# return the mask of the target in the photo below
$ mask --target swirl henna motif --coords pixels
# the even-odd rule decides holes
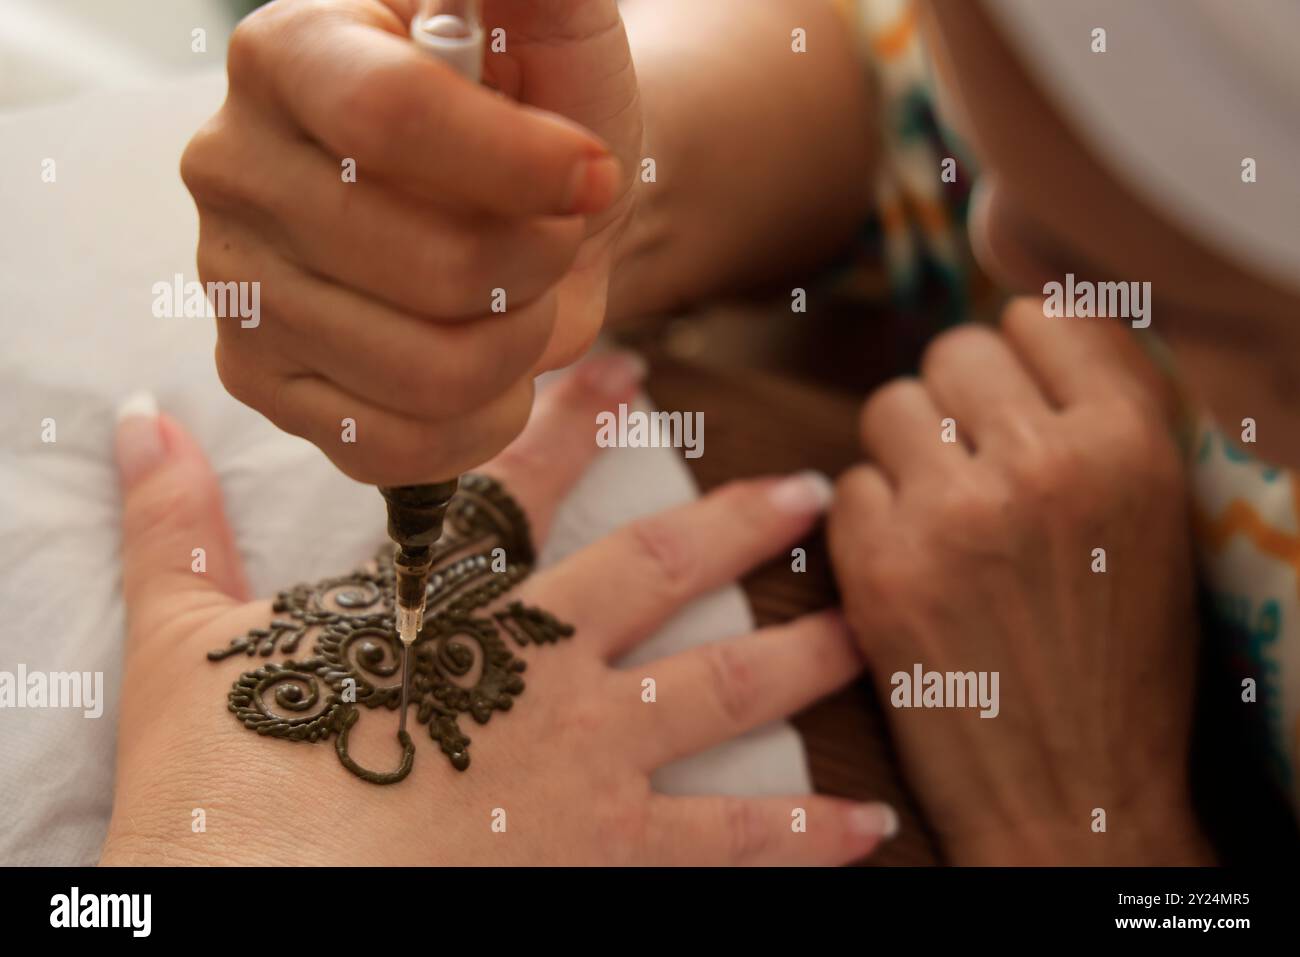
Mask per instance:
[[[470,739],[458,725],[462,713],[485,725],[495,711],[507,711],[524,688],[525,662],[514,655],[503,634],[519,645],[554,643],[574,630],[545,611],[514,601],[486,610],[531,572],[534,556],[526,516],[497,481],[482,475],[465,475],[445,518],[443,537],[436,548],[423,626],[413,648],[410,702],[416,709],[416,717],[457,770],[468,769]],[[252,630],[207,655],[214,663],[236,655],[293,654],[309,632],[315,637],[311,658],[267,663],[240,676],[228,694],[229,708],[246,727],[260,735],[315,743],[333,736],[340,763],[364,780],[383,785],[405,779],[414,762],[414,745],[406,732],[398,734],[404,756],[396,770],[381,773],[361,767],[348,755],[348,736],[361,715],[358,706],[395,710],[400,707],[401,647],[395,630],[393,549],[386,547],[376,556],[374,567],[280,592],[273,606],[276,617],[267,628]]]

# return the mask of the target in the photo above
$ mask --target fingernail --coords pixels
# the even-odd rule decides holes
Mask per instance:
[[[878,802],[855,806],[849,813],[849,827],[852,832],[862,836],[879,837],[885,840],[891,839],[898,833],[900,825],[896,811],[888,804]]]
[[[648,369],[646,361],[639,354],[629,351],[621,350],[595,356],[587,360],[579,366],[578,374],[585,387],[614,398],[623,396],[644,379]]]
[[[769,494],[772,505],[777,509],[794,514],[817,514],[823,512],[829,505],[833,497],[833,485],[827,476],[820,472],[810,470],[798,473],[782,480],[773,487]]]
[[[572,172],[566,206],[570,214],[589,214],[603,211],[614,198],[620,173],[620,165],[615,157],[608,155],[580,160]]]
[[[165,448],[159,428],[157,400],[150,392],[139,392],[129,397],[118,406],[115,445],[116,460],[123,483],[129,485],[155,468],[163,459]]]

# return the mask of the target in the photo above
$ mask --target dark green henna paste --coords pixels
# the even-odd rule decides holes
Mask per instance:
[[[459,491],[448,510],[429,585],[424,623],[413,649],[410,701],[417,718],[456,770],[468,769],[470,738],[459,728],[460,715],[469,714],[478,724],[486,724],[494,711],[507,711],[524,688],[524,664],[501,637],[508,634],[518,646],[548,644],[573,634],[573,629],[546,612],[515,601],[492,613],[485,610],[532,571],[534,554],[525,515],[499,484],[484,475],[464,475]],[[360,715],[359,706],[397,710],[400,705],[400,643],[395,632],[393,550],[386,546],[376,558],[376,567],[281,592],[272,606],[277,616],[267,628],[252,630],[207,655],[214,662],[242,653],[267,657],[279,651],[291,655],[309,631],[316,630],[314,656],[301,661],[270,662],[241,676],[228,695],[229,708],[247,728],[268,736],[313,743],[334,736],[338,759],[349,771],[374,784],[391,784],[406,778],[412,768],[415,749],[409,734],[398,735],[403,759],[394,771],[378,772],[361,767],[348,754],[349,735]],[[509,560],[504,570],[493,570],[493,552],[500,547]]]

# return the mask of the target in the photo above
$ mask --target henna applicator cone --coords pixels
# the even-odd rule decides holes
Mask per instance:
[[[396,625],[402,648],[402,666],[399,735],[406,732],[411,648],[423,624],[426,591],[432,564],[432,548],[441,537],[445,513],[458,487],[458,479],[421,485],[380,488],[388,509],[388,534],[399,548],[395,558],[396,580]],[[419,47],[475,83],[481,80],[484,43],[478,0],[423,0],[411,25],[411,37]]]
[[[421,485],[380,488],[388,509],[388,534],[398,547],[394,562],[396,574],[396,625],[402,648],[402,687],[399,731],[405,732],[409,686],[410,651],[423,624],[427,587],[432,564],[432,549],[441,537],[446,511],[458,487],[459,479]]]

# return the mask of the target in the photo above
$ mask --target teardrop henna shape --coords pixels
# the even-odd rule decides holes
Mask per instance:
[[[413,647],[410,705],[454,768],[468,769],[470,738],[460,730],[459,717],[468,713],[478,724],[486,724],[494,711],[508,711],[523,690],[525,662],[513,653],[501,634],[508,634],[518,646],[548,644],[573,635],[574,629],[546,612],[515,601],[498,610],[475,616],[531,573],[534,556],[527,520],[519,506],[496,481],[484,475],[466,474],[445,518],[443,537],[436,547],[423,626]],[[396,783],[410,774],[415,750],[409,735],[398,736],[403,759],[393,772],[375,772],[360,766],[348,753],[348,737],[360,714],[357,705],[395,710],[400,706],[400,644],[395,631],[393,549],[385,546],[376,557],[375,567],[280,592],[272,608],[278,617],[267,628],[251,630],[207,655],[214,663],[241,653],[269,657],[279,651],[291,655],[310,629],[318,629],[312,658],[269,663],[241,675],[228,694],[228,707],[246,727],[262,735],[316,743],[333,735],[340,764],[375,785]]]

